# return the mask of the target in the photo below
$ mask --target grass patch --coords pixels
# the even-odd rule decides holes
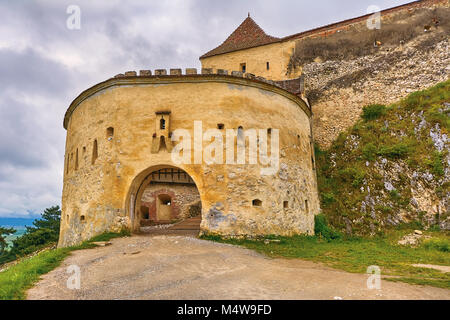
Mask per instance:
[[[25,258],[6,270],[0,273],[0,300],[21,300],[26,298],[26,290],[32,287],[40,278],[40,276],[49,272],[59,266],[66,257],[70,255],[71,252],[77,250],[93,248],[97,246],[92,242],[101,241],[107,241],[111,239],[130,235],[128,231],[124,230],[119,233],[104,233],[82,243],[81,245],[44,251],[30,258]]]
[[[202,236],[203,239],[238,245],[251,249],[272,257],[299,258],[322,263],[334,268],[355,273],[366,273],[368,266],[375,265],[381,268],[382,275],[397,276],[393,278],[386,278],[386,280],[399,281],[415,284],[427,285],[450,289],[450,274],[427,268],[418,268],[410,265],[415,264],[450,265],[450,255],[444,250],[448,250],[449,238],[448,234],[425,232],[438,239],[415,248],[405,247],[396,244],[399,238],[412,230],[392,231],[388,236],[383,236],[371,238],[347,237],[341,237],[331,240],[324,237],[317,236],[269,237],[280,241],[266,244],[262,241],[239,239],[223,239],[217,236]]]
[[[363,111],[362,118],[366,120],[366,121],[373,120],[380,118],[381,116],[386,114],[386,106],[378,104],[375,104],[363,107]]]
[[[88,243],[95,242],[104,241],[108,241],[112,239],[121,237],[130,236],[130,232],[128,230],[124,229],[122,231],[118,233],[108,232],[101,234],[92,238],[88,241]]]

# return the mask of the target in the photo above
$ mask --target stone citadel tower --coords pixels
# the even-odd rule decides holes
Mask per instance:
[[[325,146],[344,128],[357,118],[364,99],[353,87],[350,95],[341,84],[342,75],[336,71],[337,80],[322,70],[330,70],[330,65],[318,57],[313,64],[298,64],[294,58],[299,45],[311,38],[327,38],[339,33],[352,32],[365,26],[368,15],[282,38],[269,37],[249,16],[220,46],[201,56],[202,70],[186,69],[184,74],[178,69],[163,70],[132,72],[117,75],[82,92],[70,105],[64,119],[64,127],[67,131],[62,209],[61,232],[59,246],[73,245],[107,231],[118,231],[125,228],[137,233],[149,225],[179,221],[197,215],[201,218],[201,232],[231,236],[314,234],[314,215],[320,212],[313,144],[315,140]],[[448,0],[422,0],[380,12],[383,22],[403,14],[410,16],[424,8],[448,7]],[[307,93],[324,91],[324,95],[317,99]],[[173,155],[176,151],[184,161],[174,161]],[[268,152],[266,157],[259,154],[265,145]],[[351,103],[343,99],[349,95],[356,98]],[[428,82],[440,80],[430,76]]]
[[[188,69],[186,76],[178,69],[173,69],[168,76],[165,70],[156,70],[154,77],[149,70],[125,73],[91,87],[79,95],[71,104],[64,119],[64,126],[67,130],[66,155],[63,195],[60,246],[72,245],[106,231],[118,231],[124,227],[138,233],[141,227],[153,222],[170,222],[188,217],[201,210],[201,232],[226,235],[313,234],[314,217],[319,211],[319,206],[311,131],[311,110],[301,98],[267,80],[236,72],[231,75],[221,69],[218,74],[211,74],[209,69],[198,75],[193,69]],[[185,133],[194,139],[183,137],[182,141],[188,143],[182,151],[187,160],[179,164],[172,156],[179,142],[174,142],[177,132]],[[217,141],[223,135],[223,145],[214,150],[215,156],[222,152],[224,161],[208,162],[207,153],[211,141]],[[262,162],[259,154],[255,157],[251,155],[252,148],[261,149],[263,139],[267,139],[268,153],[274,162]],[[271,142],[280,142],[275,148]],[[238,160],[244,149],[244,157]],[[267,172],[271,165],[275,170]]]

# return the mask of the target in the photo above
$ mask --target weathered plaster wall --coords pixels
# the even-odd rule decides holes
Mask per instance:
[[[309,110],[301,99],[281,89],[266,83],[237,77],[212,75],[194,76],[132,77],[112,79],[91,88],[79,96],[70,107],[65,120],[67,128],[66,151],[66,165],[63,190],[61,231],[59,247],[75,244],[105,231],[114,231],[124,227],[138,231],[139,221],[135,215],[136,206],[135,199],[142,195],[141,185],[151,172],[167,166],[179,167],[188,173],[197,185],[202,203],[202,231],[230,235],[290,234],[313,233],[314,214],[319,212],[316,177],[312,162]],[[194,120],[203,120],[203,128],[217,128],[217,123],[223,123],[226,128],[262,129],[271,128],[280,130],[280,169],[274,176],[260,176],[260,165],[174,165],[167,150],[151,154],[151,143],[155,128],[155,114],[159,111],[170,111],[170,130],[187,129],[193,137]],[[98,147],[98,158],[92,163],[93,144],[96,139]],[[262,207],[252,207],[252,200],[257,198],[263,200]],[[78,166],[74,160],[67,160],[78,149]],[[107,137],[107,127],[114,127],[114,137]],[[289,201],[288,207],[284,209],[283,201]],[[306,210],[305,199],[309,203]]]
[[[246,72],[261,76],[276,81],[297,78],[302,70],[297,70],[287,75],[288,65],[295,46],[295,41],[288,41],[286,42],[276,43],[228,53],[201,59],[202,67],[204,68],[223,69],[231,71],[241,71],[241,64],[246,62]],[[266,67],[266,62],[269,62],[270,66],[268,71]]]

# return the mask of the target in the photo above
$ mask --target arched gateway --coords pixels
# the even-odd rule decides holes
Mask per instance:
[[[187,172],[177,167],[162,165],[156,165],[145,170],[136,176],[131,185],[127,198],[127,203],[129,203],[129,215],[131,219],[131,229],[135,232],[142,231],[143,227],[161,224],[167,224],[194,217],[201,215],[201,198],[199,190],[195,182]]]
[[[305,102],[299,97],[268,82],[247,77],[214,74],[140,76],[128,73],[98,84],[81,93],[71,104],[64,117],[64,126],[67,130],[62,207],[61,232],[59,246],[73,245],[106,231],[118,231],[124,227],[136,233],[142,226],[181,220],[196,210],[201,210],[201,232],[233,236],[274,234],[287,235],[313,233],[314,216],[319,210],[311,130],[311,112]]]

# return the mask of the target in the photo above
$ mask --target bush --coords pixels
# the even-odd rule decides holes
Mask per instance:
[[[315,216],[314,221],[315,219],[315,224],[314,231],[316,235],[316,236],[320,236],[328,240],[339,239],[341,238],[341,234],[333,229],[333,228],[329,226],[326,216],[322,214],[320,214]]]
[[[374,143],[369,143],[365,145],[364,145],[362,149],[362,153],[363,157],[365,160],[374,161],[377,154],[377,148]]]
[[[397,159],[404,158],[408,155],[410,151],[410,147],[405,143],[401,142],[393,145],[382,146],[377,153],[378,155],[393,159]]]
[[[429,250],[437,250],[443,252],[449,252],[450,250],[450,243],[448,240],[444,239],[428,239],[430,240],[425,240],[423,245],[424,247],[425,248]]]
[[[375,104],[363,107],[363,111],[362,118],[366,120],[366,121],[378,119],[386,113],[386,106],[378,104]]]
[[[351,182],[352,187],[358,188],[360,187],[363,181],[366,174],[363,170],[355,167],[348,167],[350,168],[346,168],[339,171],[339,175],[342,180],[346,182]]]
[[[327,206],[334,202],[335,202],[335,198],[333,193],[331,192],[327,193],[322,193],[322,204],[325,206]]]

